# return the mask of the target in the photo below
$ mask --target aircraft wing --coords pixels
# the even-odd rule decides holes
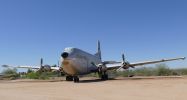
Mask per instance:
[[[16,66],[6,65],[2,65],[2,67],[9,68],[9,67],[12,68],[22,68],[35,69],[39,69],[41,67],[39,66]]]
[[[22,68],[35,69],[40,69],[40,66],[19,66],[16,68]]]
[[[34,69],[40,69],[42,67],[38,66],[19,66],[16,68],[21,68]],[[47,67],[44,66],[44,68],[50,68],[48,69],[55,70],[60,70],[60,67],[51,67],[47,66]]]
[[[131,63],[124,64],[121,62],[116,63],[112,64],[106,64],[106,66],[108,70],[117,69],[121,67],[125,69],[128,69],[130,67],[134,68],[136,66],[140,66],[149,64],[153,64],[157,63],[170,61],[179,60],[183,60],[186,58],[184,57],[179,57],[181,58],[177,58],[165,59],[150,61],[145,61],[141,62]]]
[[[52,70],[60,70],[60,67],[51,67]]]

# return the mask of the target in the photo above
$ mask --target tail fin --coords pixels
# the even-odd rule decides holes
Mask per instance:
[[[100,45],[100,41],[98,41],[97,48],[97,53],[95,55],[101,59],[101,52]]]

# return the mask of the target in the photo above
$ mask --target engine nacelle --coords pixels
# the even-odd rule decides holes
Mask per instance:
[[[107,71],[107,67],[105,65],[101,64],[99,64],[98,67],[99,72],[106,72]]]
[[[51,66],[49,65],[45,65],[41,67],[41,70],[50,71],[51,70]]]
[[[131,66],[129,62],[125,62],[123,63],[122,64],[122,68],[126,69],[130,68],[134,68],[134,66]]]

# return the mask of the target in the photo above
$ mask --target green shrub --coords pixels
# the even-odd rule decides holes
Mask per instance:
[[[172,70],[170,70],[168,66],[164,64],[157,64],[156,67],[156,71],[155,69],[156,73],[156,76],[167,76],[172,75]]]
[[[154,68],[150,67],[144,67],[136,69],[135,68],[134,72],[136,76],[151,76],[155,75]]]
[[[35,72],[31,69],[29,69],[28,68],[27,73]]]
[[[17,69],[16,68],[12,69],[9,68],[2,71],[4,72],[1,72],[5,75],[10,75],[17,74]]]
[[[42,80],[49,79],[51,77],[58,77],[59,75],[59,73],[57,72],[43,72],[39,71],[35,72],[33,71],[28,73],[27,73],[25,78],[34,79],[44,79]]]
[[[177,73],[179,75],[187,75],[187,68],[180,68],[178,69],[173,69],[173,71]]]
[[[35,72],[31,72],[26,74],[26,78],[33,79],[39,79],[39,73]]]
[[[44,80],[49,79],[50,75],[52,74],[50,73],[44,72],[39,74],[39,79],[43,79]]]
[[[141,76],[162,76],[177,75],[187,75],[187,69],[183,68],[184,69],[171,69],[165,64],[158,64],[156,65],[154,66],[156,67],[143,67],[129,70],[121,72],[117,72],[118,77],[119,76],[123,76],[126,77],[130,75]]]
[[[21,76],[17,73],[17,69],[16,68],[12,69],[8,68],[8,69],[3,70],[2,74],[5,75],[2,77],[7,78],[8,78],[12,80],[19,78]]]

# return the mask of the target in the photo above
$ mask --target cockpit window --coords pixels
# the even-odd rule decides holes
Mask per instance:
[[[62,58],[66,58],[70,55],[66,52],[64,52],[61,54]]]

